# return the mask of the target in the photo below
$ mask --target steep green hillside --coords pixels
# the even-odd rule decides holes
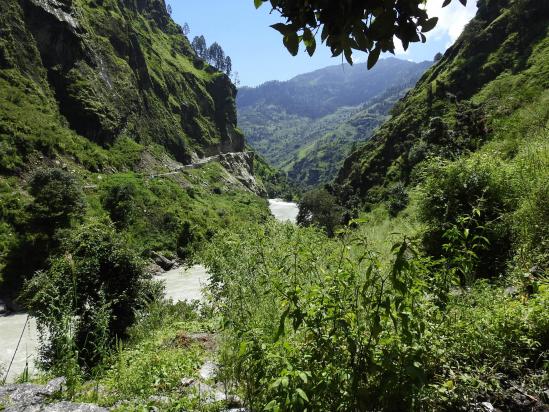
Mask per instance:
[[[546,102],[549,83],[549,41],[547,37],[549,3],[530,0],[512,0],[500,1],[480,0],[477,16],[471,21],[455,44],[447,50],[443,58],[423,76],[416,86],[392,111],[392,118],[382,126],[369,142],[347,159],[337,178],[337,187],[344,202],[357,195],[365,202],[375,202],[387,196],[393,185],[399,182],[408,185],[418,181],[417,166],[427,158],[437,156],[450,160],[477,150],[491,140],[503,141],[499,155],[504,159],[512,158],[522,142],[526,140],[536,124],[543,130],[547,117]],[[525,114],[537,114],[535,123]]]
[[[235,88],[226,75],[209,66],[195,55],[180,27],[173,23],[162,0],[119,1],[109,0],[0,0],[0,181],[0,282],[9,293],[14,293],[24,278],[47,265],[48,258],[59,252],[65,236],[83,222],[100,221],[114,225],[130,246],[145,258],[154,250],[185,257],[195,244],[233,221],[264,218],[267,214],[266,202],[257,196],[264,191],[253,179],[253,156],[246,153],[216,158],[198,168],[187,168],[183,165],[226,152],[244,152],[244,135],[236,128]],[[74,194],[84,206],[83,212],[62,207],[62,191],[75,185]],[[37,172],[45,170],[46,194],[33,185]]]
[[[372,132],[384,119],[389,109],[402,92],[413,85],[431,63],[425,62],[419,64],[392,58],[383,60],[369,72],[363,63],[352,66],[335,66],[298,76],[286,82],[269,82],[255,88],[241,88],[237,100],[239,122],[250,144],[272,164],[288,173],[291,179],[307,186],[330,182],[354,143],[367,140]]]
[[[212,154],[222,151],[238,151],[243,149],[243,137],[235,128],[236,116],[233,106],[234,88],[226,76],[209,67],[196,57],[180,28],[169,18],[162,1],[129,2],[103,1],[73,1],[55,2],[36,0],[15,1],[2,0],[0,56],[2,120],[0,127],[3,142],[17,152],[8,155],[2,168],[9,172],[26,161],[33,150],[66,151],[101,169],[110,156],[101,151],[127,138],[144,145],[155,143],[163,145],[176,160],[188,162],[194,154]],[[18,124],[25,123],[28,118],[36,120],[24,128],[17,128]],[[78,148],[89,145],[85,155]]]
[[[325,126],[328,131],[308,144],[299,148],[292,158],[283,165],[283,170],[287,171],[289,177],[293,182],[298,182],[307,187],[330,182],[334,179],[341,168],[345,159],[360,145],[366,142],[375,130],[379,126],[388,118],[389,111],[400,98],[413,86],[413,82],[411,82],[390,89],[361,107],[349,110],[341,109],[337,112],[347,112],[347,119],[338,124],[337,120],[333,123],[325,122]],[[329,116],[323,119],[329,120]]]

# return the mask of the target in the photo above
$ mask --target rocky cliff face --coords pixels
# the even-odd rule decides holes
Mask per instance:
[[[370,141],[346,160],[336,181],[335,189],[343,203],[352,203],[358,200],[374,203],[384,198],[396,182],[411,186],[417,178],[416,166],[427,158],[435,156],[452,159],[476,150],[501,132],[496,119],[508,117],[525,104],[540,99],[541,93],[549,87],[549,49],[548,38],[549,2],[534,0],[479,0],[477,14],[454,45],[448,49],[443,58],[422,77],[416,86],[392,111],[392,118],[383,125]]]
[[[71,133],[82,137],[107,150],[122,139],[128,139],[143,145],[157,144],[165,148],[176,160],[186,163],[197,157],[244,150],[244,138],[237,128],[234,101],[236,91],[227,76],[209,67],[196,57],[181,29],[169,18],[164,0],[0,0],[0,79],[12,88],[32,94],[21,99],[34,101],[28,104],[46,106],[43,111],[49,111],[56,128],[69,128]],[[11,135],[12,148],[24,157],[29,154],[19,148],[21,140],[42,140],[25,123],[26,119],[10,118],[0,126],[0,134]],[[23,135],[13,138],[12,129],[20,129]],[[5,114],[10,108],[0,107]]]

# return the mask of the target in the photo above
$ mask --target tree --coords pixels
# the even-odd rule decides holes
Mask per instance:
[[[236,87],[239,87],[241,82],[240,80],[239,73],[237,72],[235,72],[233,76],[233,82]]]
[[[191,44],[192,47],[196,53],[199,58],[205,59],[207,55],[207,50],[208,50],[206,41],[203,35],[199,36],[195,36]]]
[[[437,62],[441,60],[443,56],[442,53],[438,52],[434,57],[434,62]]]
[[[47,365],[60,368],[70,355],[80,365],[88,370],[99,362],[117,340],[125,336],[127,329],[135,320],[136,311],[157,293],[145,272],[141,261],[138,256],[112,228],[103,224],[92,224],[75,231],[65,246],[66,254],[54,259],[47,271],[38,273],[26,286],[23,295],[23,299],[32,315],[36,317],[39,328],[43,333],[43,345],[41,349],[43,359]]]
[[[225,71],[228,77],[229,76],[230,78],[232,71],[232,61],[230,57],[228,55],[225,60]]]
[[[426,9],[424,0],[401,0],[371,1],[357,0],[337,1],[315,0],[254,0],[256,8],[267,2],[285,19],[286,23],[278,23],[271,26],[283,35],[283,43],[290,53],[295,56],[299,50],[300,43],[303,43],[308,53],[312,56],[315,52],[317,44],[315,36],[319,31],[321,41],[331,49],[333,56],[343,55],[351,65],[353,49],[369,53],[368,68],[374,67],[382,52],[395,52],[394,38],[399,39],[405,51],[411,42],[426,42],[425,33],[433,29],[439,20],[435,17],[429,18]],[[453,0],[443,0],[443,7],[447,6]],[[468,0],[459,0],[465,6]]]
[[[120,183],[109,188],[108,192],[102,202],[104,207],[108,212],[112,221],[120,228],[127,226],[131,219],[135,206],[136,186],[131,182]]]
[[[214,66],[221,71],[225,71],[225,54],[221,46],[215,41],[208,50],[208,60],[210,64]]]
[[[185,22],[182,28],[183,34],[187,37],[190,32],[190,28],[188,24],[188,23]]]
[[[334,230],[341,220],[342,211],[336,201],[336,198],[324,189],[314,189],[304,194],[299,204],[299,210],[297,218],[298,225],[307,226],[316,225],[325,229],[328,236],[333,236]]]
[[[169,3],[167,6],[167,11],[170,16],[171,16],[172,12],[172,7]]]
[[[75,178],[70,173],[58,168],[38,169],[31,178],[29,186],[29,191],[34,199],[29,209],[33,225],[46,233],[51,234],[58,229],[68,227],[73,218],[79,219],[85,214],[85,202],[83,193]]]

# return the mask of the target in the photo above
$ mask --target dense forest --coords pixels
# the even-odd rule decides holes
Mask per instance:
[[[0,360],[0,410],[11,411],[549,411],[549,3],[537,0],[478,0],[478,11],[454,44],[431,62],[415,63],[380,56],[395,49],[393,38],[403,43],[429,41],[424,35],[438,24],[416,0],[390,0],[377,9],[369,1],[327,2],[320,0],[254,1],[258,13],[276,11],[283,22],[273,25],[291,55],[324,47],[351,62],[356,51],[368,52],[368,63],[331,67],[283,81],[238,90],[229,77],[233,65],[217,42],[209,46],[198,36],[190,43],[188,24],[180,28],[164,0],[0,0],[0,342],[7,341],[7,322],[19,315],[25,318],[5,365]],[[21,341],[28,352],[31,333],[36,333],[37,352],[26,356],[17,376],[8,375]],[[294,205],[267,197],[294,199],[299,207],[294,222],[275,217],[274,204]]]

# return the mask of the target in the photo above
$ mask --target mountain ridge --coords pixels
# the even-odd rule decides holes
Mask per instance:
[[[237,104],[239,115],[239,124],[251,145],[274,166],[282,169],[292,180],[307,187],[330,182],[334,177],[344,158],[355,143],[367,140],[374,129],[384,121],[391,106],[406,89],[410,88],[432,62],[416,63],[394,58],[382,59],[374,69],[367,71],[365,64],[358,64],[352,67],[331,66],[298,76],[286,82],[269,82],[254,89],[246,88],[239,89]],[[360,112],[363,121],[357,121],[356,116]]]

